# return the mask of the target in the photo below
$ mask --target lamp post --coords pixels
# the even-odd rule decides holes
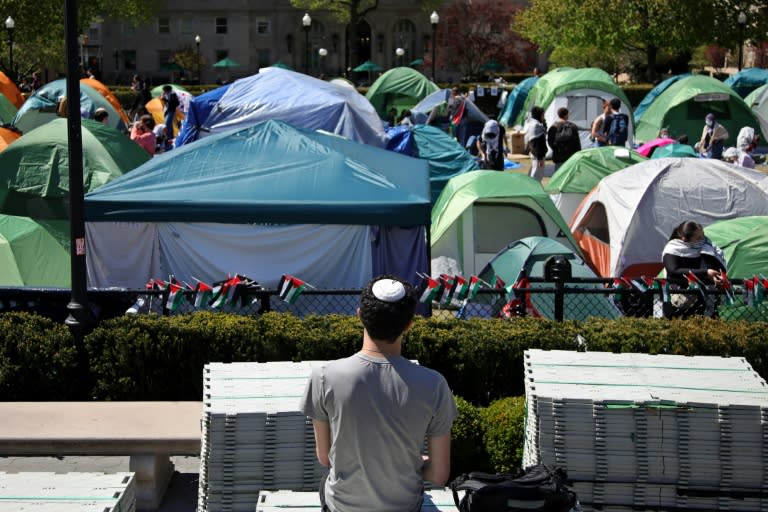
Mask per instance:
[[[324,75],[324,70],[325,64],[324,66],[325,57],[327,56],[328,52],[329,51],[325,48],[321,48],[318,50],[318,54],[320,58],[320,72],[321,76]]]
[[[5,22],[5,26],[8,33],[9,59],[9,71],[11,75],[9,78],[14,82],[16,81],[15,77],[13,61],[13,51],[15,22],[11,16],[8,16]]]
[[[310,15],[306,12],[302,18],[302,23],[303,29],[305,33],[305,74],[309,73],[310,50],[309,45],[309,33],[311,28],[311,24],[312,20]]]
[[[436,57],[436,45],[437,43],[436,38],[436,34],[437,26],[439,22],[439,14],[434,10],[430,16],[430,22],[432,26],[432,80],[435,81]]]
[[[400,66],[402,65],[402,57],[404,56],[405,52],[403,48],[399,47],[398,46],[395,51],[397,58],[397,65]]]
[[[197,71],[198,83],[202,83],[201,72],[201,67],[200,48],[201,38],[199,34],[195,36],[196,51],[197,67]]]
[[[744,31],[746,23],[746,15],[744,12],[740,12],[737,19],[739,27],[739,42],[738,71],[742,71],[743,59],[744,35]]]

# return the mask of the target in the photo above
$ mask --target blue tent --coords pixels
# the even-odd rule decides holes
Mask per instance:
[[[654,100],[657,97],[662,93],[670,86],[679,80],[687,77],[691,75],[691,73],[683,73],[685,74],[675,75],[670,77],[661,82],[648,92],[639,105],[635,108],[633,113],[634,115],[635,125],[639,122],[643,114]]]
[[[521,81],[508,95],[503,108],[499,114],[498,120],[502,125],[506,127],[517,118],[525,105],[525,101],[530,90],[535,84],[539,77],[532,76]]]
[[[322,130],[340,135],[352,140],[380,147],[384,147],[385,139],[383,125],[373,106],[365,97],[355,90],[289,70],[270,67],[261,69],[258,74],[235,81],[224,94],[203,124],[200,137],[233,129],[241,129],[265,120],[279,120],[297,127],[313,130]]]
[[[723,82],[729,86],[743,98],[745,98],[753,91],[768,82],[768,70],[753,67],[745,69],[731,76]]]
[[[178,147],[187,143],[192,142],[198,139],[201,126],[205,122],[213,108],[231,85],[228,84],[217,88],[195,97],[190,101],[188,110],[180,131],[175,140],[175,146]]]
[[[387,131],[388,138],[387,149],[410,156],[426,160],[429,165],[431,200],[433,204],[449,179],[453,177],[478,168],[476,160],[454,139],[443,131],[433,126],[417,124],[412,127],[400,126],[392,128]]]
[[[89,251],[89,279],[92,286],[142,286],[148,278],[171,274],[192,284],[195,278],[209,282],[237,272],[274,287],[283,272],[294,275],[319,288],[359,288],[374,275],[391,272],[419,283],[416,272],[428,273],[425,227],[430,224],[430,209],[427,162],[325,133],[300,129],[278,121],[267,121],[239,130],[215,134],[154,158],[128,174],[85,196]]]

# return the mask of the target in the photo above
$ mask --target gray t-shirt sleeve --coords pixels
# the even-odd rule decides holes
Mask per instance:
[[[427,437],[435,437],[447,434],[451,432],[452,424],[457,417],[458,413],[454,398],[444,377],[440,376],[435,395],[435,412],[431,420],[427,429]]]
[[[328,415],[325,406],[323,394],[323,375],[322,377],[323,368],[313,368],[311,375],[307,382],[303,396],[300,405],[300,410],[307,416],[313,419],[324,421],[328,421]]]

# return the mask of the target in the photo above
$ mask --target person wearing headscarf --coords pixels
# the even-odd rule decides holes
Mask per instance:
[[[675,294],[674,289],[688,289],[689,277],[694,277],[703,285],[720,285],[726,268],[726,263],[723,251],[709,240],[704,234],[702,225],[693,221],[685,221],[675,227],[662,253],[662,259],[668,282],[672,292],[670,302],[663,305],[664,317],[668,317],[714,314],[716,305],[714,301],[708,301],[700,294]]]
[[[541,181],[544,176],[545,159],[547,151],[546,135],[547,131],[544,116],[544,109],[538,106],[534,106],[531,110],[524,137],[525,146],[532,159],[532,164],[529,176],[539,181]]]
[[[483,128],[481,135],[477,140],[477,148],[480,159],[480,167],[483,169],[488,169],[500,171],[504,169],[504,156],[505,152],[504,145],[504,130],[497,121],[491,119],[486,122]]]
[[[724,142],[728,139],[729,135],[725,127],[720,124],[716,119],[714,113],[708,113],[705,118],[705,125],[703,129],[701,138],[698,145],[698,151],[703,157],[708,158],[721,159],[724,147]]]
[[[743,167],[754,169],[755,167],[755,162],[751,155],[752,151],[757,144],[759,137],[755,132],[754,128],[747,126],[741,128],[737,137],[737,143],[736,148],[738,151],[738,157],[736,161],[737,164]]]

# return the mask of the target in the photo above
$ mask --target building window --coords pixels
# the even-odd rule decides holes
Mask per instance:
[[[136,70],[136,50],[122,50],[123,69],[128,70]]]
[[[191,35],[195,33],[193,19],[186,17],[181,19],[181,33],[184,35]]]
[[[158,33],[161,34],[170,34],[170,19],[168,18],[159,18],[158,21]]]
[[[266,19],[256,19],[256,33],[259,35],[266,35],[270,34],[270,22]]]
[[[215,34],[228,34],[228,19],[225,17],[217,17],[215,21],[216,25],[215,26]]]
[[[171,58],[171,50],[157,50],[157,63],[158,69],[161,69],[168,64]]]
[[[216,62],[218,62],[229,57],[229,51],[225,49],[217,49],[216,51],[215,49]]]

